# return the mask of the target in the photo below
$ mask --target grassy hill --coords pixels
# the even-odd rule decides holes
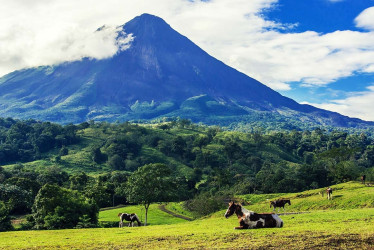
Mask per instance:
[[[357,182],[349,182],[331,186],[333,190],[333,200],[327,200],[325,188],[305,191],[306,192],[281,194],[267,194],[261,195],[251,194],[238,196],[249,204],[245,206],[251,210],[261,212],[270,212],[274,208],[270,208],[269,201],[281,198],[291,199],[291,206],[287,204],[285,208],[287,212],[292,212],[309,211],[320,210],[343,209],[370,208],[374,208],[374,186],[366,186]]]
[[[75,229],[71,230],[29,231],[8,232],[0,233],[0,248],[13,249],[35,248],[90,249],[103,248],[107,249],[138,248],[170,248],[174,249],[185,248],[245,248],[258,249],[271,248],[308,249],[369,249],[373,247],[374,241],[374,205],[373,200],[374,188],[351,182],[343,184],[332,186],[336,198],[330,202],[318,195],[318,190],[314,190],[292,194],[284,194],[280,196],[292,199],[292,205],[287,207],[287,211],[310,211],[308,213],[281,215],[285,227],[273,229],[236,230],[232,229],[239,224],[234,215],[228,219],[223,218],[224,210],[218,212],[210,216],[192,221],[183,221],[169,216],[165,213],[158,210],[157,204],[151,205],[149,220],[152,226],[130,228],[126,227],[122,228]],[[240,196],[253,204],[246,207],[257,212],[268,212],[267,198],[274,199],[275,195]],[[118,221],[117,213],[129,211],[141,214],[142,210],[137,206],[101,211],[100,216],[100,221]],[[181,209],[180,205],[172,204],[177,210]]]
[[[118,222],[119,220],[118,213],[136,213],[141,221],[144,222],[145,214],[145,210],[143,206],[128,206],[119,208],[101,211],[99,215],[99,221],[104,222]],[[176,224],[185,222],[187,221],[173,216],[160,210],[158,204],[152,204],[149,209],[148,214],[148,220],[147,225],[155,225]]]

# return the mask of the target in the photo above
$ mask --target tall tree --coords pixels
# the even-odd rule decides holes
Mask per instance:
[[[169,201],[176,197],[175,196],[172,191],[174,190],[175,184],[171,176],[172,172],[170,168],[163,164],[158,163],[156,164],[151,164],[145,165],[137,170],[130,176],[125,190],[128,201],[134,203],[142,204],[145,209],[145,225],[147,225],[147,220],[148,210],[151,203]]]

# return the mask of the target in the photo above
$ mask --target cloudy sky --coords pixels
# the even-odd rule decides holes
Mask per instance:
[[[118,49],[114,42],[116,27],[143,13],[150,13],[161,17],[179,32],[186,36],[214,57],[258,80],[281,93],[302,103],[308,103],[353,117],[374,121],[374,0],[135,0],[0,0],[0,76],[21,68],[78,60],[84,57],[104,58],[112,56]],[[103,32],[93,32],[104,24],[110,27]]]

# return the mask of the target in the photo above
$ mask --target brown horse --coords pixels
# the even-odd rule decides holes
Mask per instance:
[[[362,184],[365,184],[366,176],[367,175],[363,175],[362,177],[361,175],[361,180]]]
[[[290,199],[285,199],[281,198],[283,199],[278,199],[274,201],[270,201],[270,209],[273,205],[274,209],[272,210],[274,211],[276,210],[276,206],[277,207],[280,209],[278,210],[279,212],[282,207],[285,212],[285,205],[287,204],[291,205]]]

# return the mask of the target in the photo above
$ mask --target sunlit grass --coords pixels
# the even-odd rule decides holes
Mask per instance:
[[[142,222],[143,224],[145,220],[145,210],[143,206],[129,206],[125,207],[114,209],[99,212],[99,221],[108,221],[112,222],[119,221],[118,213],[136,213]],[[151,204],[148,213],[148,225],[156,225],[173,224],[185,222],[184,219],[177,218],[173,216],[158,209],[159,204]]]
[[[287,205],[285,206],[286,212],[294,212],[307,211],[331,209],[342,209],[365,208],[374,208],[374,187],[369,187],[357,182],[342,183],[344,184],[333,185],[333,200],[328,200],[325,192],[325,188],[306,191],[305,192],[289,194],[275,194],[253,195],[243,195],[239,197],[249,202],[248,208],[257,212],[270,212],[273,210],[269,204],[269,200],[274,200],[281,197],[291,199],[291,206]],[[324,196],[321,196],[323,192]]]
[[[234,230],[233,228],[238,225],[237,219],[233,217],[226,220],[223,216],[224,211],[215,214],[211,217],[206,219],[168,225],[159,225],[143,227],[125,228],[112,228],[41,231],[10,232],[0,233],[0,248],[73,248],[77,249],[98,248],[133,248],[137,247],[146,248],[213,248],[221,247],[230,248],[259,248],[286,247],[294,249],[313,248],[348,248],[365,249],[373,246],[374,238],[374,208],[368,209],[339,210],[327,211],[318,211],[310,213],[281,216],[284,221],[284,227],[280,228],[245,230]]]

